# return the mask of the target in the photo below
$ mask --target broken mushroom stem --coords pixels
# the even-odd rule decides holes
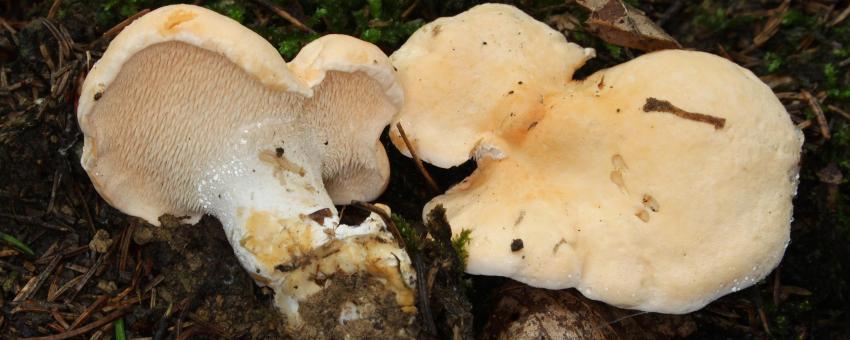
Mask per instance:
[[[340,224],[337,212],[330,197],[323,193],[319,165],[293,147],[281,156],[270,150],[261,151],[257,157],[226,162],[229,174],[222,170],[213,170],[208,178],[219,179],[203,181],[199,190],[205,209],[220,220],[237,257],[257,282],[275,289],[277,305],[289,316],[298,316],[298,302],[321,290],[322,286],[309,278],[318,274],[331,276],[338,271],[349,273],[368,270],[367,266],[385,268],[381,272],[393,274],[402,261],[409,262],[403,250],[393,246],[393,236],[386,231],[384,220],[375,213],[361,224],[353,226]],[[404,296],[399,296],[400,303],[407,303]]]

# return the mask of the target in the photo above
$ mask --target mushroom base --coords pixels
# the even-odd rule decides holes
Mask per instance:
[[[374,338],[378,339],[401,338],[415,338],[419,331],[413,306],[400,306],[398,300],[399,296],[382,278],[366,273],[359,272],[352,274],[337,272],[322,285],[323,289],[319,292],[300,302],[299,314],[302,321],[299,325],[289,324],[289,332],[300,338],[318,339],[327,338],[352,338],[359,339]]]
[[[355,287],[335,293],[340,286],[367,285],[372,298],[365,300],[383,304],[383,296],[393,297],[395,302],[392,310],[399,309],[409,316],[414,317],[416,312],[414,291],[415,273],[412,268],[410,259],[404,251],[400,249],[385,228],[379,216],[373,214],[359,227],[380,225],[382,229],[367,235],[332,240],[308,253],[292,267],[278,266],[277,270],[283,271],[283,280],[270,284],[276,293],[276,304],[288,318],[291,325],[300,326],[307,321],[300,302],[308,302],[306,313],[318,313],[309,311],[309,304],[326,304],[330,301],[353,304],[351,308],[358,311],[357,302],[347,302],[362,299],[360,289]],[[380,310],[386,310],[386,306]]]

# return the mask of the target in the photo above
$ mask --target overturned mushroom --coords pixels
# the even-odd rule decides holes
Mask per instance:
[[[571,80],[573,71],[593,55],[515,8],[503,5],[481,5],[452,18],[441,18],[421,28],[391,57],[407,96],[398,119],[423,160],[442,167],[455,166],[473,157],[479,165],[475,173],[428,204],[424,212],[441,203],[455,232],[472,228],[467,271],[471,273],[508,276],[534,286],[554,289],[575,287],[586,296],[625,308],[672,313],[695,311],[718,297],[756,283],[778,264],[787,244],[802,138],[773,92],[749,71],[715,55],[688,51],[655,52],[599,72],[582,81]],[[390,132],[395,146],[408,154],[396,131]]]
[[[376,198],[387,184],[389,169],[385,151],[377,139],[402,102],[402,93],[386,56],[374,46],[347,36],[329,35],[308,44],[288,66],[273,47],[256,34],[228,18],[197,6],[177,5],[154,10],[123,29],[85,79],[77,116],[86,139],[81,162],[101,196],[118,209],[159,226],[158,218],[165,213],[182,217],[194,224],[205,212],[219,218],[239,260],[257,281],[276,290],[276,303],[295,325],[299,322],[298,303],[320,291],[335,273],[365,273],[382,281],[403,310],[413,312],[412,271],[407,254],[398,247],[379,216],[374,214],[361,225],[341,225],[334,205]]]

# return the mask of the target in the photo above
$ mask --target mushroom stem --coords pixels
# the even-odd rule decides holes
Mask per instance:
[[[299,303],[321,291],[326,279],[338,274],[365,273],[384,281],[387,289],[395,293],[396,300],[403,310],[413,311],[413,272],[410,260],[405,251],[398,247],[379,214],[374,213],[361,224],[352,226],[340,224],[337,212],[323,185],[318,164],[296,148],[284,152],[280,149],[259,151],[255,157],[219,163],[225,165],[209,171],[206,177],[214,180],[203,181],[198,188],[203,207],[222,222],[224,229],[238,259],[258,284],[268,286],[276,292],[276,304],[294,325],[300,324]]]

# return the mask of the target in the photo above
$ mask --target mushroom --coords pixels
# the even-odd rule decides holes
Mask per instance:
[[[669,313],[685,313],[701,308],[714,299],[757,283],[778,264],[789,241],[792,200],[796,190],[802,136],[773,92],[750,72],[723,58],[700,52],[673,50],[652,53],[596,73],[583,80],[572,80],[572,73],[594,53],[566,41],[562,35],[511,6],[487,4],[450,18],[441,18],[420,28],[391,58],[406,93],[405,104],[393,125],[401,124],[420,158],[440,167],[452,167],[474,158],[479,166],[473,174],[426,205],[424,214],[441,204],[455,233],[471,228],[467,273],[510,277],[533,286],[554,289],[574,287],[589,298],[626,308]],[[410,154],[395,128],[390,135],[397,148]]]
[[[81,162],[101,196],[120,211],[159,226],[158,217],[168,213],[195,224],[204,213],[219,218],[238,259],[258,283],[272,287],[276,293],[276,304],[295,324],[299,324],[298,303],[320,291],[325,284],[317,276],[332,277],[334,273],[364,273],[384,281],[402,309],[413,312],[412,271],[407,254],[398,247],[379,216],[374,214],[360,225],[341,225],[334,204],[348,204],[352,200],[372,200],[386,187],[389,173],[388,159],[378,137],[403,102],[403,95],[387,57],[375,46],[348,36],[328,35],[308,44],[289,65],[267,41],[231,19],[200,7],[176,4],[152,11],[125,28],[113,41],[85,79],[79,102],[78,119],[85,138]]]

